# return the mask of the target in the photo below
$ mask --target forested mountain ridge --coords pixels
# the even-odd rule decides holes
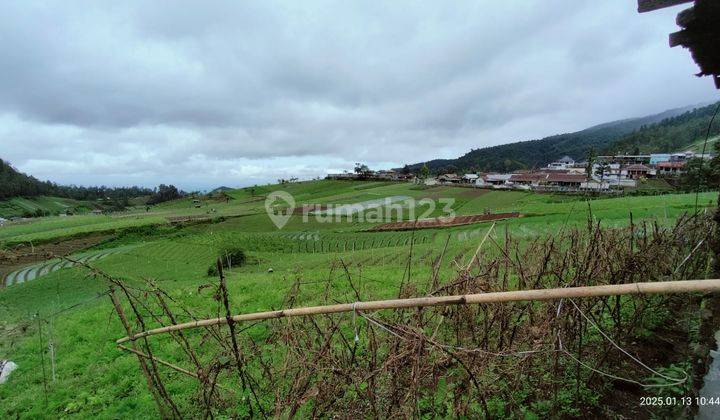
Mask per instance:
[[[638,130],[617,140],[606,147],[602,152],[609,153],[664,153],[681,151],[697,140],[705,137],[708,131],[708,125],[718,105],[714,104],[662,120],[658,123],[642,127]],[[711,136],[717,135],[720,131],[720,125],[717,118],[710,131]]]
[[[36,196],[48,193],[52,188],[52,184],[40,181],[35,178],[22,173],[16,170],[8,163],[0,159],[0,199],[4,199],[23,195],[32,196]]]
[[[717,104],[707,106],[679,108],[644,117],[623,120],[597,125],[578,132],[555,135],[536,140],[523,141],[473,150],[457,159],[439,159],[408,165],[411,172],[418,172],[426,164],[431,173],[474,171],[497,171],[501,172],[542,167],[565,155],[581,161],[591,149],[601,152],[619,151],[632,153],[641,142],[645,145],[639,151],[657,152],[674,151],[695,140],[703,124],[705,129]],[[671,140],[671,137],[681,139],[680,141]],[[685,133],[680,137],[677,133]]]

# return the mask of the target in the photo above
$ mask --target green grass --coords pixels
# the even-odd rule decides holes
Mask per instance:
[[[674,190],[674,187],[665,180],[661,178],[656,178],[654,179],[642,179],[638,181],[638,186],[632,190],[638,191],[655,193],[656,192],[669,192]]]
[[[298,277],[305,283],[296,305],[311,305],[321,302],[319,295],[329,278],[332,298],[338,301],[355,300],[339,261],[347,264],[364,298],[395,298],[410,255],[410,240],[414,238],[410,278],[421,294],[428,289],[433,261],[439,256],[447,239],[449,245],[439,273],[442,279],[454,278],[458,267],[468,262],[490,223],[408,232],[365,232],[373,223],[353,221],[321,223],[312,217],[292,216],[283,230],[276,229],[265,213],[262,195],[279,188],[294,194],[298,203],[355,203],[399,194],[416,198],[455,198],[454,210],[459,214],[482,213],[486,208],[495,211],[520,211],[525,217],[497,222],[494,236],[501,241],[506,229],[510,234],[531,237],[575,226],[585,226],[590,218],[608,227],[626,225],[631,211],[635,222],[671,223],[682,213],[694,211],[695,194],[680,194],[597,199],[588,201],[575,197],[503,191],[485,191],[448,187],[425,188],[412,185],[374,182],[320,181],[258,188],[229,191],[230,203],[208,202],[196,210],[189,199],[154,206],[150,212],[139,209],[117,216],[84,216],[45,218],[0,228],[0,241],[9,244],[33,240],[50,240],[78,234],[134,228],[97,247],[103,248],[133,245],[125,251],[94,262],[99,268],[133,283],[142,278],[153,278],[176,299],[203,316],[215,316],[216,301],[198,286],[217,281],[205,274],[221,249],[238,246],[247,252],[249,264],[229,271],[228,282],[234,312],[250,312],[282,307],[283,297]],[[19,366],[7,384],[0,387],[0,417],[130,417],[137,418],[158,416],[135,359],[113,348],[114,340],[125,334],[107,298],[93,299],[108,288],[102,281],[87,277],[81,268],[65,268],[23,284],[0,290],[0,358],[14,360]],[[51,334],[55,343],[57,380],[48,384],[48,401],[45,405],[41,352]],[[232,216],[214,223],[177,227],[168,226],[166,217],[206,214]],[[172,389],[178,399],[187,401],[192,384],[188,379],[172,375]],[[698,198],[700,210],[714,206],[717,193],[701,193]],[[157,349],[161,356],[182,363],[168,346]],[[35,314],[53,322],[44,324],[41,340]],[[262,336],[264,329],[260,326],[249,333]],[[46,377],[48,373],[48,354],[44,352]],[[53,317],[54,312],[79,305]],[[495,252],[489,244],[482,252]]]
[[[688,151],[692,151],[696,153],[701,153],[703,150],[703,146],[705,142],[705,138],[704,137],[697,140],[688,146],[679,151],[680,152]],[[720,136],[716,136],[708,139],[706,149],[705,147],[705,152],[708,153],[714,152],[715,144],[719,139],[720,141]]]
[[[103,215],[78,215],[63,217],[47,217],[9,224],[0,228],[0,244],[11,245],[23,243],[46,241],[66,237],[97,232],[107,232],[132,227],[155,224],[167,223],[166,219],[158,216],[136,217],[114,217]]]

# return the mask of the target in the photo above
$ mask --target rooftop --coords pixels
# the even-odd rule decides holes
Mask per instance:
[[[625,169],[629,171],[649,171],[652,169],[651,168],[645,165],[639,164],[634,164],[627,166]]]
[[[547,178],[549,174],[543,173],[535,173],[533,174],[512,174],[509,180],[512,182],[533,182],[543,180]]]
[[[563,182],[578,183],[586,181],[587,179],[586,175],[582,174],[568,174],[552,173],[547,176],[547,182]]]
[[[678,169],[684,167],[685,163],[686,162],[659,162],[657,165],[658,168],[667,169],[674,169],[674,168]]]

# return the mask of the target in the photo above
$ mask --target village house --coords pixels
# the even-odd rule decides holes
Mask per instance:
[[[566,190],[569,189],[579,189],[583,182],[587,181],[587,177],[582,174],[562,174],[550,173],[544,181],[546,186],[558,188]]]
[[[568,156],[563,156],[562,158],[556,161],[549,164],[548,164],[547,168],[552,170],[557,169],[567,169],[573,166],[575,163],[574,159]]]
[[[665,175],[675,175],[682,172],[685,165],[685,161],[669,161],[667,162],[661,162],[656,165],[658,174]]]
[[[586,174],[586,170],[587,162],[579,162],[581,163],[576,162],[574,166],[572,167],[567,168],[567,173],[578,174]]]
[[[461,180],[464,183],[471,184],[475,184],[477,179],[479,179],[479,175],[475,174],[464,174]]]
[[[512,174],[488,174],[483,177],[479,178],[476,182],[476,186],[483,186],[500,187],[505,185],[507,181],[511,178]]]
[[[670,161],[673,162],[684,162],[694,157],[695,157],[695,153],[691,151],[684,151],[686,152],[682,152],[672,153],[670,156]]]
[[[597,156],[596,161],[599,163],[604,163],[611,164],[613,163],[623,165],[621,166],[636,164],[650,164],[651,155],[609,155]]]
[[[626,167],[625,170],[628,178],[633,179],[647,178],[651,171],[654,175],[654,171],[649,167],[645,165],[641,164],[633,164]]]
[[[670,161],[671,157],[671,155],[667,153],[662,153],[658,154],[651,154],[649,164],[653,166],[658,164],[658,163]]]
[[[451,173],[446,173],[448,174],[443,174],[437,177],[437,180],[441,183],[459,183],[461,179],[459,178],[457,174]]]
[[[549,175],[545,173],[528,173],[522,174],[512,174],[508,181],[508,182],[514,186],[521,186],[536,187],[546,180]]]

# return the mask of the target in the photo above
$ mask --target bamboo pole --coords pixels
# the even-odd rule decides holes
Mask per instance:
[[[140,357],[153,360],[160,364],[191,377],[196,379],[202,382],[202,378],[197,374],[193,372],[168,362],[155,356],[151,356],[138,350],[125,346],[121,344],[117,344],[117,347],[122,350],[132,353]],[[235,390],[222,385],[217,385],[221,388],[229,392],[234,394]]]
[[[186,375],[194,378],[200,380],[199,376],[197,374],[165,361],[154,356],[148,355],[138,350],[131,348],[118,344],[117,347],[125,351],[135,354],[139,357],[142,357],[148,359],[153,359],[158,363],[177,371]]]
[[[163,417],[168,417],[164,406],[162,403],[161,398],[157,391],[149,369],[142,356],[137,355],[138,361],[152,396],[155,401],[159,411]],[[113,286],[111,286],[109,292],[110,297],[116,312],[120,319],[129,336],[136,337],[133,333],[132,328],[127,318]],[[133,341],[131,344],[133,349],[136,349],[137,344]]]
[[[395,309],[452,305],[477,304],[522,301],[542,301],[569,298],[577,298],[642,294],[663,294],[720,291],[720,279],[709,279],[705,280],[695,280],[635,283],[610,285],[558,288],[499,292],[475,294],[371,301],[298,308],[236,315],[230,318],[234,322],[253,321],[279,318],[361,311],[373,311],[387,309]],[[124,337],[116,341],[118,345],[134,339],[186,329],[210,326],[227,323],[227,317],[200,320],[134,333],[132,337]]]

